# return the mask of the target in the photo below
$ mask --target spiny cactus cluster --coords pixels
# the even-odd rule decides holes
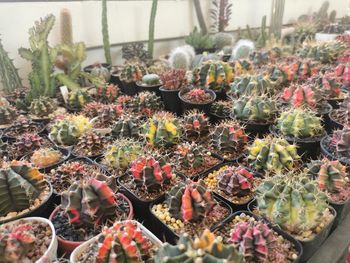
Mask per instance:
[[[188,262],[228,262],[243,263],[244,261],[243,255],[242,255],[235,249],[233,245],[227,245],[223,244],[221,237],[217,237],[212,233],[208,230],[205,230],[200,237],[198,237],[193,240],[191,238],[188,234],[183,234],[180,238],[176,245],[171,245],[167,243],[160,248],[159,248],[155,257],[155,263],[168,263],[175,262],[173,263]]]
[[[196,87],[191,89],[182,95],[182,98],[186,101],[196,104],[203,104],[212,102],[215,99],[205,90],[204,89]]]
[[[47,117],[57,109],[57,104],[53,99],[45,97],[40,97],[37,99],[35,99],[31,102],[29,110],[30,114],[40,118]]]
[[[179,90],[187,85],[187,83],[186,70],[182,69],[172,69],[161,74],[160,76],[161,82],[162,80],[163,85],[162,87],[167,90]]]
[[[118,86],[117,86],[113,84],[108,84],[110,85],[104,85],[97,88],[96,95],[95,94],[97,101],[104,103],[111,103],[115,102],[120,92]]]
[[[73,153],[76,155],[81,156],[95,156],[103,153],[104,150],[109,140],[104,136],[94,131],[88,131],[80,137],[73,149]]]
[[[259,95],[268,94],[272,95],[276,93],[275,87],[275,83],[271,81],[271,80],[268,76],[258,75],[242,75],[242,76],[235,78],[234,82],[231,85],[231,87],[229,92],[230,96],[235,97],[239,97],[243,95],[252,95],[254,94],[255,96]]]
[[[134,112],[134,113],[143,115],[150,116],[153,114],[157,111],[161,110],[163,105],[162,104],[160,97],[157,96],[156,93],[152,92],[145,91],[137,94],[132,100],[132,101],[128,107],[129,108]]]
[[[126,114],[124,115],[123,115],[116,121],[112,127],[112,136],[116,138],[138,138],[140,135],[140,129],[139,127],[140,123],[140,119],[137,117],[132,115]]]
[[[305,85],[307,84],[301,85],[293,84],[286,88],[285,88],[281,97],[282,100],[289,103],[294,107],[301,107],[305,106],[311,108],[311,109],[315,109],[320,98],[318,98],[317,94],[314,89],[311,85]]]
[[[42,174],[38,171],[38,169],[31,166],[28,163],[20,161],[12,161],[6,168],[6,166],[0,170],[0,193],[1,191],[0,200],[0,217],[6,216],[9,212],[19,212],[30,207],[34,202],[43,192],[47,186],[47,184]]]
[[[53,165],[57,163],[61,160],[63,155],[60,151],[50,148],[41,148],[41,149],[34,151],[30,159],[30,162],[34,164],[36,167],[40,168],[44,168]]]
[[[169,147],[177,144],[180,140],[182,133],[182,129],[179,121],[173,114],[166,112],[158,112],[144,124],[143,129],[145,135],[148,143],[152,146],[159,148],[160,147]]]
[[[295,166],[295,164],[300,158],[297,153],[297,149],[295,145],[290,144],[284,139],[276,137],[268,136],[263,139],[257,138],[249,148],[249,152],[248,159],[251,164],[255,169],[260,170],[266,170],[270,171],[279,172],[285,169],[290,170]]]
[[[208,135],[210,126],[209,120],[207,116],[202,112],[200,112],[197,110],[190,110],[192,111],[187,111],[184,116],[182,121],[184,130],[184,132],[186,139],[191,140],[196,140],[204,137]]]
[[[145,74],[147,74],[147,72],[145,68],[142,65],[138,64],[126,64],[123,69],[121,73],[121,79],[126,82],[130,83],[131,82],[135,82],[140,81]]]
[[[26,133],[18,137],[14,143],[14,153],[18,156],[22,156],[35,150],[40,149],[44,144],[44,139],[40,136],[37,134],[30,133]]]
[[[103,106],[99,109],[98,110],[97,115],[95,120],[94,118],[93,124],[95,128],[108,128],[115,123],[123,113],[124,111],[121,105],[108,104]]]

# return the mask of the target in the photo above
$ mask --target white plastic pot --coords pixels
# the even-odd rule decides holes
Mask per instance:
[[[81,254],[83,252],[87,250],[87,248],[89,245],[97,240],[101,234],[98,235],[85,242],[76,248],[72,253],[70,257],[70,262],[72,263],[76,263],[78,258]],[[162,242],[152,233],[140,223],[134,220],[131,220],[132,222],[137,224],[137,225],[141,230],[142,232],[154,245],[159,247],[162,246]]]
[[[319,42],[323,42],[332,41],[336,39],[336,37],[340,34],[336,34],[320,33],[316,33],[315,38],[316,41]]]
[[[9,225],[17,223],[19,221],[29,222],[34,221],[38,221],[46,224],[49,225],[52,233],[52,236],[50,244],[47,249],[47,250],[44,254],[40,259],[35,262],[38,263],[50,262],[54,261],[57,257],[57,248],[58,246],[57,239],[54,227],[52,223],[48,219],[39,217],[26,217],[28,218],[23,218],[13,221],[3,224],[5,225]]]

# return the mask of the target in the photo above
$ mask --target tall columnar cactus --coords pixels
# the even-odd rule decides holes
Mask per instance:
[[[229,92],[231,96],[235,96],[238,97],[244,95],[252,95],[273,94],[276,92],[275,89],[275,85],[268,76],[258,75],[249,76],[251,75],[245,75],[247,76],[241,76],[236,78],[232,84],[231,87],[230,92]]]
[[[306,106],[313,109],[316,107],[319,100],[320,99],[312,86],[307,84],[301,85],[293,84],[288,87],[284,89],[281,99],[286,102],[288,102],[294,107],[299,107]]]
[[[214,32],[224,32],[225,29],[229,24],[232,12],[232,3],[231,3],[227,0],[213,0],[212,3],[213,7],[214,8],[210,9],[211,18],[213,21],[211,27]]]
[[[67,191],[64,191],[61,195],[61,204],[62,208],[68,217],[71,224],[78,225],[93,225],[97,226],[105,223],[109,219],[113,219],[116,215],[117,201],[113,190],[108,186],[106,182],[100,181],[94,178],[90,179],[82,179],[79,181],[73,182]]]
[[[28,209],[40,195],[43,192],[47,185],[42,174],[37,169],[32,167],[27,163],[20,161],[12,161],[7,168],[6,166],[0,170],[0,216],[5,216],[11,212],[19,212],[25,209]]]
[[[210,123],[208,117],[202,112],[197,111],[199,110],[193,110],[191,111],[187,111],[184,116],[182,121],[183,123],[184,133],[186,138],[190,140],[196,140],[209,134]]]
[[[72,19],[70,11],[67,8],[63,8],[60,12],[60,28],[61,40],[61,44],[66,45],[71,45],[73,44],[72,25]]]
[[[171,164],[166,162],[165,158],[159,157],[155,157],[150,154],[147,154],[143,156],[139,156],[135,161],[131,162],[129,171],[133,177],[134,181],[136,185],[144,187],[150,192],[159,190],[159,188],[168,183],[176,176],[173,172]]]
[[[282,229],[294,234],[301,234],[306,231],[314,230],[317,226],[323,222],[324,217],[324,213],[327,207],[327,196],[321,191],[317,185],[317,182],[308,179],[306,175],[302,173],[297,175],[295,175],[293,171],[289,173],[291,174],[277,175],[271,178],[266,178],[256,190],[256,197],[259,211],[262,216],[264,216],[273,223],[279,225]]]
[[[276,102],[275,100],[265,95],[250,97],[245,95],[233,101],[233,113],[236,118],[239,119],[257,122],[267,122],[272,121],[277,111]]]
[[[155,263],[170,263],[193,262],[213,262],[217,263],[222,262],[226,262],[243,263],[244,261],[243,255],[242,255],[235,249],[233,245],[227,245],[223,244],[221,237],[217,237],[208,230],[204,230],[201,236],[196,238],[193,241],[188,234],[183,234],[180,238],[176,245],[171,245],[166,243],[160,248],[158,250],[154,260]]]
[[[297,149],[295,145],[289,144],[285,139],[268,136],[263,139],[257,138],[249,148],[249,152],[248,159],[251,164],[255,169],[260,170],[265,170],[270,171],[279,172],[285,169],[290,170],[294,167],[296,162],[300,157],[297,153]]]
[[[180,140],[182,133],[182,129],[179,121],[173,114],[166,112],[158,112],[144,124],[143,129],[146,138],[148,143],[152,146],[159,148],[160,147],[169,147],[177,144]]]
[[[214,61],[210,60],[202,63],[198,68],[193,71],[194,81],[196,83],[207,88],[217,91],[225,91],[229,89],[229,84],[233,81],[234,75],[232,67],[227,63],[219,61]]]
[[[54,97],[56,94],[56,88],[55,79],[53,76],[53,62],[52,53],[47,40],[49,34],[53,26],[55,21],[55,17],[51,14],[44,19],[42,19],[38,22],[36,22],[35,26],[29,30],[29,36],[30,49],[22,48],[19,49],[19,53],[21,57],[32,62],[32,70],[29,75],[29,79],[31,88],[30,92],[27,95],[27,99],[29,102],[36,98],[41,97],[39,96]]]
[[[57,104],[53,99],[45,97],[40,97],[37,99],[35,99],[31,102],[29,110],[30,114],[40,118],[45,117],[47,117],[57,109]]]
[[[204,148],[202,145],[197,144],[193,142],[192,143],[186,142],[177,146],[177,149],[175,153],[175,157],[176,163],[177,165],[186,169],[193,168],[198,168],[204,166],[205,166],[205,158],[208,154],[208,153]]]
[[[273,33],[273,35],[278,38],[281,38],[281,34],[283,23],[283,19],[285,4],[285,0],[273,0],[272,5],[271,16],[269,32],[271,36]]]
[[[334,131],[333,134],[332,143],[335,147],[337,153],[342,157],[349,158],[350,156],[350,129],[345,127],[343,130]]]
[[[266,15],[262,17],[260,31],[258,38],[256,42],[258,47],[265,47],[266,43],[268,37],[266,31],[266,21],[267,19]]]
[[[322,126],[320,117],[317,117],[315,113],[309,110],[300,108],[295,108],[282,112],[281,116],[278,118],[276,127],[282,134],[288,136],[292,136],[296,138],[300,138],[311,137],[320,135],[324,132],[324,128]]]
[[[169,212],[171,216],[186,222],[194,222],[202,220],[206,215],[212,211],[213,207],[217,204],[213,197],[212,192],[206,188],[203,181],[196,182],[188,181],[179,183],[170,190],[167,194],[165,201],[169,208]]]
[[[102,0],[102,17],[101,15],[102,21],[102,35],[103,39],[104,51],[106,62],[107,63],[111,65],[112,65],[112,60],[111,55],[109,38],[108,25],[108,20],[107,15],[108,17],[107,10],[107,0]]]
[[[98,240],[98,246],[96,262],[102,263],[123,262],[143,262],[150,258],[150,251],[152,247],[152,243],[132,221],[123,221],[121,222],[116,222],[113,226],[109,228],[105,227],[102,231],[102,233]]]
[[[157,10],[158,0],[153,0],[152,2],[152,6],[151,11],[149,25],[149,33],[148,48],[148,52],[151,58],[153,58],[154,40],[155,26],[155,22]]]
[[[3,90],[6,94],[10,94],[15,90],[22,87],[22,82],[20,78],[18,73],[18,69],[14,66],[13,61],[8,55],[3,46],[0,38],[0,62],[1,60],[0,69],[0,77],[3,88]]]

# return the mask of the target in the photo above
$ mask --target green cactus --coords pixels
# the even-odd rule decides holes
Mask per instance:
[[[3,105],[5,106],[0,106],[0,124],[1,126],[5,126],[9,125],[13,123],[17,117],[17,113],[15,108],[12,108],[14,107]]]
[[[230,116],[232,106],[232,102],[230,101],[222,100],[218,100],[220,101],[213,101],[215,102],[211,105],[210,112],[212,114],[214,114],[221,117],[225,117],[226,118]]]
[[[138,64],[126,64],[123,69],[121,73],[121,80],[122,80],[128,83],[134,82],[141,81],[142,77],[147,74],[147,72],[145,68],[142,65]]]
[[[195,169],[206,165],[205,162],[205,157],[208,156],[208,151],[204,149],[202,145],[194,143],[184,142],[186,143],[179,144],[176,151],[174,157],[175,155],[176,165],[179,167],[186,169]]]
[[[282,28],[283,24],[283,19],[285,4],[285,0],[273,0],[272,5],[271,15],[269,32],[270,36],[272,35],[280,39],[281,37]]]
[[[332,63],[336,61],[340,54],[341,55],[346,49],[346,45],[344,42],[338,41],[334,41],[332,42],[326,42],[314,45],[309,45],[305,46],[297,51],[297,55],[302,58],[310,58],[314,60],[319,61],[324,64],[328,63]]]
[[[161,110],[163,105],[161,101],[160,97],[157,96],[155,92],[144,91],[139,93],[135,96],[133,98],[129,106],[128,106],[131,110],[133,112],[140,115],[152,116],[155,112]]]
[[[16,90],[18,88],[19,88],[23,87],[21,79],[18,73],[18,69],[14,66],[13,61],[8,55],[3,46],[0,38],[0,62],[1,60],[0,67],[0,77],[3,88],[3,90],[6,94],[10,94]]]
[[[266,42],[268,38],[267,36],[266,29],[266,15],[262,17],[261,25],[260,29],[260,33],[256,42],[258,47],[264,47],[266,46]]]
[[[151,58],[153,58],[154,44],[154,39],[155,25],[155,21],[157,10],[158,0],[153,0],[152,2],[152,6],[151,11],[149,25],[149,33],[148,48],[148,52]]]
[[[72,45],[73,43],[72,24],[72,18],[69,9],[65,8],[62,8],[60,12],[60,28],[61,40],[61,44],[66,45]]]
[[[156,74],[147,74],[143,76],[141,82],[142,80],[142,84],[153,86],[151,85],[158,85],[162,82],[160,82],[160,77]]]
[[[107,8],[107,0],[102,0],[102,16],[101,14],[102,22],[102,31],[103,41],[104,51],[106,62],[107,63],[111,65],[112,65],[112,61],[110,47],[109,36],[108,27]]]
[[[209,49],[214,47],[214,43],[213,40],[209,34],[205,34],[199,31],[198,30],[196,26],[193,30],[185,39],[186,44],[193,46],[196,49]]]
[[[183,121],[184,133],[187,140],[194,141],[204,137],[208,135],[210,126],[209,120],[207,116],[202,112],[200,112],[197,110],[192,110],[186,112],[183,118]]]
[[[26,163],[21,161],[12,161],[9,166],[1,169],[0,172],[0,217],[5,216],[11,212],[19,212],[25,209],[28,209],[40,195],[43,192],[47,185],[42,174],[37,169],[30,166]]]
[[[301,157],[297,154],[297,149],[295,145],[289,144],[285,139],[268,136],[262,139],[257,138],[249,148],[248,160],[252,167],[258,170],[265,170],[275,172],[279,172],[285,169],[290,170],[294,168],[296,163]]]
[[[214,39],[214,43],[215,47],[219,50],[221,50],[225,47],[228,46],[232,46],[233,44],[233,36],[229,33],[221,32],[219,32],[215,34]]]
[[[87,91],[85,91],[81,89],[77,89],[77,90],[72,91],[67,95],[69,95],[68,100],[68,105],[73,109],[81,110],[84,106],[87,103],[91,101],[91,98]]]
[[[112,128],[112,136],[116,138],[139,138],[140,134],[140,129],[139,127],[140,121],[138,117],[131,115],[122,115],[115,123]]]
[[[243,95],[252,95],[254,94],[256,96],[266,94],[272,95],[276,92],[275,87],[275,83],[271,81],[271,80],[268,76],[258,75],[242,75],[242,76],[235,78],[235,79],[231,86],[229,93],[232,97],[239,97]]]
[[[80,135],[79,129],[77,125],[72,122],[68,120],[63,120],[53,125],[51,130],[50,135],[53,140],[60,145],[69,146],[73,145],[77,142]]]
[[[30,114],[40,118],[47,117],[57,109],[57,104],[53,99],[45,97],[40,97],[37,99],[35,99],[31,102],[29,110]]]

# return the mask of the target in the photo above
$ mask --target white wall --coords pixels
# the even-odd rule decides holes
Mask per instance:
[[[28,29],[33,26],[34,22],[49,13],[56,15],[56,23],[50,35],[49,41],[53,45],[59,42],[59,13],[62,8],[68,8],[71,12],[73,20],[73,31],[74,41],[84,41],[88,47],[93,47],[88,52],[87,65],[104,59],[103,51],[100,47],[102,43],[100,16],[101,10],[101,1],[87,1],[75,2],[64,2],[0,3],[0,33],[5,47],[9,52],[11,57],[15,59],[15,63],[20,69],[20,75],[25,78],[30,69],[28,62],[19,57],[17,50],[20,46],[28,47]],[[148,40],[148,23],[152,1],[138,1],[108,1],[108,13],[110,41],[113,45],[126,42]],[[159,0],[155,33],[156,39],[172,38],[187,35],[197,23],[192,0]],[[233,30],[239,27],[243,28],[248,24],[252,27],[259,26],[263,15],[267,15],[269,19],[272,0],[230,0],[233,4],[233,13],[228,30]],[[301,14],[318,10],[324,0],[286,0],[284,22],[288,23]],[[168,53],[171,48],[184,43],[182,40],[163,41],[155,43],[155,55],[157,56]],[[330,10],[336,9],[338,18],[348,13],[349,0],[331,0]],[[120,46],[114,46],[112,50],[112,56],[116,65],[122,63]],[[209,10],[211,0],[201,0],[203,11],[209,25]]]

